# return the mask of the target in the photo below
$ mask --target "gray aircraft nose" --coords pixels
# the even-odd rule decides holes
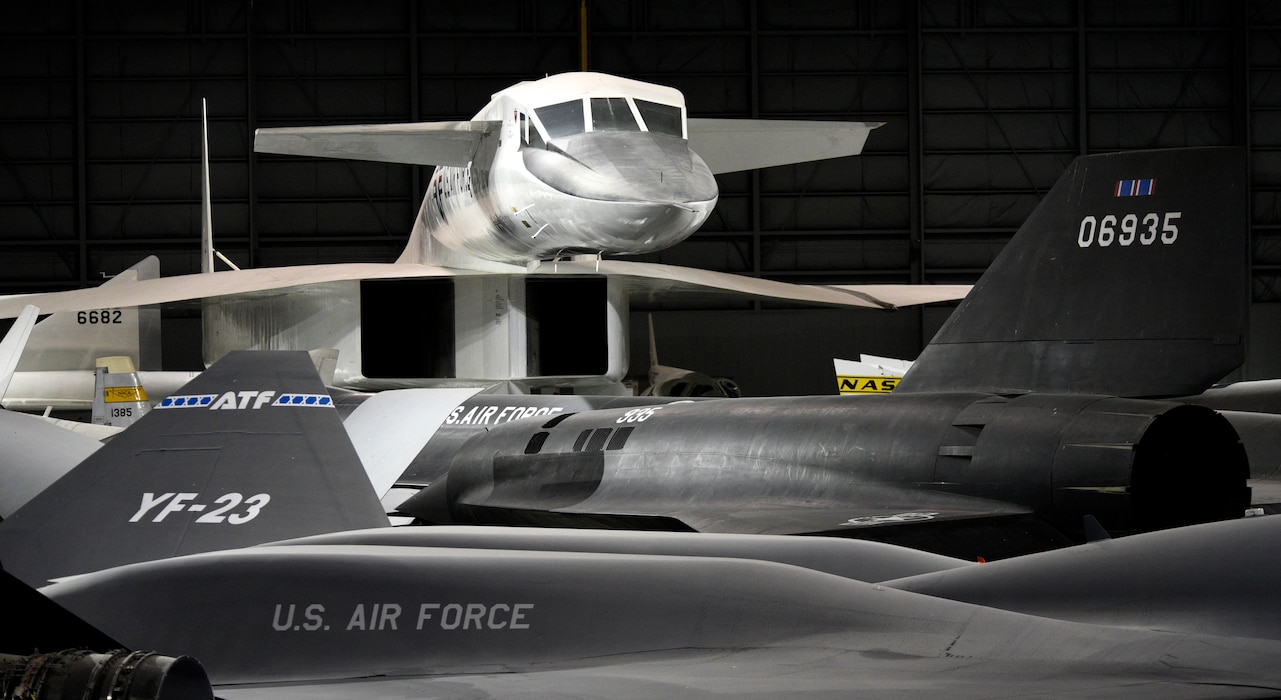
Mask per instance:
[[[673,136],[650,132],[604,132],[585,133],[554,141],[550,149],[528,148],[523,150],[524,163],[530,172],[553,188],[577,197],[596,200],[680,204],[709,201],[718,197],[718,189],[713,176],[703,160],[689,149],[686,140]]]

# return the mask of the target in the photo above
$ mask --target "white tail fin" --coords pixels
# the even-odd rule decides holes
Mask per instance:
[[[131,359],[127,355],[98,358],[95,373],[95,387],[93,399],[92,423],[123,428],[132,424],[150,410],[148,398]]]
[[[28,305],[24,308],[0,344],[0,398],[4,397],[26,344],[37,319],[38,311],[37,307]]]
[[[122,307],[73,312],[55,313],[40,321],[31,332],[18,369],[19,373],[45,371],[94,370],[97,357],[124,355],[131,357],[141,369],[158,369],[161,365],[161,337],[160,312],[158,308]],[[101,289],[159,277],[159,260],[154,256],[150,256],[102,284]]]

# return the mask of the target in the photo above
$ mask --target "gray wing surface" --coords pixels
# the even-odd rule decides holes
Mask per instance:
[[[701,653],[632,655],[610,664],[583,668],[404,679],[393,678],[270,687],[218,687],[216,696],[230,700],[349,700],[353,698],[429,698],[471,700],[475,698],[680,698],[911,698],[931,696],[962,699],[1075,697],[1167,700],[1253,698],[1275,697],[1275,688],[1223,681],[1203,683],[1196,680],[1199,669],[1182,669],[1169,675],[1120,663],[1096,670],[1088,664],[977,660],[972,658],[898,659],[886,650],[843,652],[820,647],[788,650],[735,650]],[[1157,643],[1145,651],[1152,654],[1179,651]],[[1210,672],[1213,677],[1233,675]]]
[[[16,317],[26,305],[38,305],[43,313],[49,313],[174,303],[229,295],[259,293],[285,293],[298,286],[348,280],[462,276],[482,273],[438,266],[402,263],[344,263],[226,271],[171,276],[83,289],[13,296],[0,298],[0,318]],[[898,285],[840,286],[798,285],[713,271],[633,261],[604,260],[599,263],[546,263],[531,274],[541,275],[621,275],[629,292],[639,299],[679,297],[692,300],[743,295],[830,306],[891,309],[900,306],[963,298],[970,287],[962,285]]]
[[[0,410],[0,486],[0,520],[11,517],[16,510],[69,471],[99,448],[101,443],[65,430],[36,417]],[[38,311],[35,306],[27,306],[0,344],[0,398],[5,394],[26,342],[36,322]]]
[[[403,527],[341,532],[273,543],[278,546],[295,545],[390,545],[406,547],[440,547],[459,548],[705,557],[728,557],[784,563],[862,581],[874,582],[972,565],[967,561],[877,542],[835,537],[791,537],[764,535],[713,534],[643,531],[611,531],[584,529],[452,526]]]
[[[859,122],[691,118],[688,122],[689,148],[703,158],[713,174],[719,174],[861,154],[869,132],[884,123]]]
[[[884,584],[890,587],[1040,616],[1095,624],[1238,637],[1281,639],[1281,603],[1274,584],[1281,578],[1281,562],[1270,553],[1281,539],[1281,517],[1263,516],[1135,535],[1004,560],[962,570],[932,572]]]
[[[43,589],[51,598],[130,646],[182,651],[201,660],[222,697],[473,697],[479,696],[616,697],[684,697],[710,695],[817,698],[839,696],[901,697],[930,692],[962,697],[1081,695],[1096,697],[1265,697],[1281,688],[1281,641],[1139,629],[1053,619],[894,589],[784,564],[730,558],[342,545],[296,545],[204,554],[133,565],[72,579]],[[149,601],[140,608],[105,603],[125,599]]]
[[[103,446],[97,440],[72,432],[35,416],[0,409],[0,452],[3,456],[0,466],[0,520],[10,518],[18,509],[73,469]]]
[[[451,121],[400,124],[266,128],[256,130],[254,148],[256,152],[265,153],[436,166],[466,166],[473,158],[482,140],[501,125],[495,121]]]
[[[53,313],[119,307],[167,304],[228,295],[283,290],[302,285],[346,280],[446,276],[460,273],[442,268],[423,265],[401,265],[370,263],[345,263],[320,265],[221,271],[164,277],[83,289],[21,295],[0,298],[0,318],[14,317],[28,304],[38,304],[44,313]]]

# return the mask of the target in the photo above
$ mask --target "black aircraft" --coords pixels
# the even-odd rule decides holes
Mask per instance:
[[[43,697],[82,697],[81,686],[132,698],[210,698],[266,700],[289,698],[483,697],[674,698],[709,695],[810,698],[939,695],[960,698],[1042,696],[1186,698],[1271,697],[1281,692],[1281,604],[1275,594],[1281,568],[1261,553],[1281,534],[1281,518],[1263,517],[1164,531],[981,565],[877,542],[761,535],[452,527],[360,528],[386,520],[304,353],[231,355],[0,522],[0,563],[61,607],[51,610],[0,576],[0,593],[26,617],[5,626],[0,653],[31,654],[34,645],[118,644],[132,651],[86,656],[0,656],[0,665],[37,677]],[[66,623],[62,608],[93,626],[91,631]]]
[[[237,352],[226,356],[53,483],[32,497],[0,524],[0,566],[29,584],[40,585],[49,580],[135,562],[252,545],[277,539],[389,524],[330,397],[306,352]],[[30,481],[11,471],[31,467],[0,462],[0,489],[9,480]],[[24,430],[31,417],[0,412],[4,428]]]
[[[1198,394],[1241,364],[1247,301],[1246,167],[1239,149],[1201,148],[1085,156],[1075,160],[946,323],[890,396],[761,398],[590,411],[494,426],[459,448],[446,473],[399,507],[424,522],[616,527],[733,533],[834,534],[900,543],[968,558],[1005,556],[1080,541],[1083,516],[1094,515],[1108,530],[1127,533],[1240,517],[1250,503],[1248,458],[1233,427],[1215,410],[1161,399]]]

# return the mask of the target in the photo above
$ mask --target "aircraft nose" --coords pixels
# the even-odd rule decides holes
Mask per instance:
[[[678,137],[650,132],[605,132],[585,133],[554,142],[550,149],[526,148],[523,152],[524,163],[531,173],[553,188],[574,196],[596,200],[682,204],[711,201],[719,195],[713,175],[702,159],[690,150],[686,141]]]

